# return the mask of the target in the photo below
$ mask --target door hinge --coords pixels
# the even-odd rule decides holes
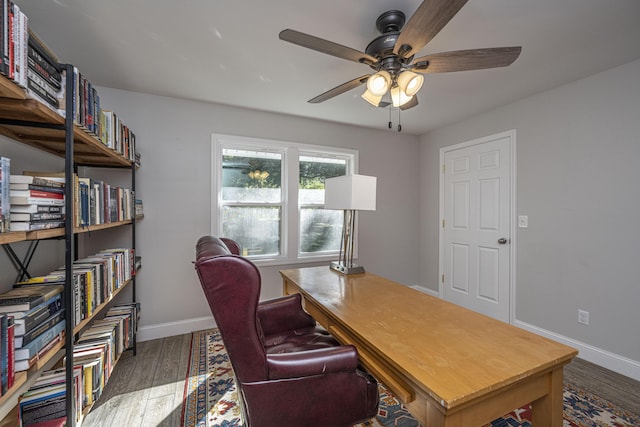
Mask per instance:
[[[443,218],[442,223],[442,228],[445,228],[445,221]]]
[[[445,277],[444,274],[442,274],[441,279],[442,283],[446,282],[445,281]]]
[[[446,166],[444,163],[442,166],[442,171],[443,175],[445,172]]]

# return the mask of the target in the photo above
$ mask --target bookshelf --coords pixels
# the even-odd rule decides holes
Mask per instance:
[[[5,76],[0,74],[0,134],[18,142],[65,159],[65,200],[74,200],[74,186],[70,184],[78,167],[119,168],[131,174],[131,190],[135,201],[135,180],[136,166],[135,161],[106,146],[91,132],[75,123],[70,113],[63,117],[42,103],[27,96],[26,91]],[[0,399],[0,426],[17,424],[17,407],[19,396],[27,390],[43,372],[59,365],[65,357],[72,361],[75,341],[79,333],[97,319],[111,306],[117,295],[125,289],[131,289],[133,302],[135,297],[135,269],[131,279],[123,284],[87,318],[75,326],[72,312],[67,308],[65,339],[53,347],[27,371],[17,372],[14,385]],[[65,227],[38,231],[0,233],[0,242],[2,246],[20,242],[34,242],[47,239],[65,239],[65,278],[64,307],[74,307],[72,289],[73,263],[78,257],[76,248],[78,236],[85,233],[127,226],[131,227],[131,248],[135,251],[135,219],[93,225],[81,228],[75,226],[74,203],[66,202],[65,207]],[[75,426],[75,399],[66,398],[67,426]],[[66,363],[66,396],[73,396],[73,363]],[[66,73],[66,88],[72,87],[73,69],[72,65],[64,65]],[[72,97],[67,90],[65,111],[73,111]],[[136,353],[135,334],[133,340],[133,352]]]

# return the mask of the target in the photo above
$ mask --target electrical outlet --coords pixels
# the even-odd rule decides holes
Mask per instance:
[[[519,228],[528,228],[528,216],[526,215],[520,215],[518,218],[518,224]]]
[[[588,325],[589,323],[589,312],[584,310],[578,309],[578,320],[577,320],[579,324]]]

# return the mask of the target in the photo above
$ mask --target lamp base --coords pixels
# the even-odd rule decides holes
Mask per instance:
[[[346,275],[364,273],[365,271],[364,267],[357,265],[353,264],[352,266],[347,266],[341,263],[337,262],[331,262],[330,269],[334,270],[342,274]]]

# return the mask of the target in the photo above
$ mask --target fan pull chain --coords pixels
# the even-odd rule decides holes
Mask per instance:
[[[392,108],[390,104],[389,109],[389,117],[388,128],[390,129],[392,128],[391,113]]]
[[[401,110],[402,109],[398,108],[398,126],[397,128],[398,132],[401,132],[402,128],[400,117],[401,115]]]

